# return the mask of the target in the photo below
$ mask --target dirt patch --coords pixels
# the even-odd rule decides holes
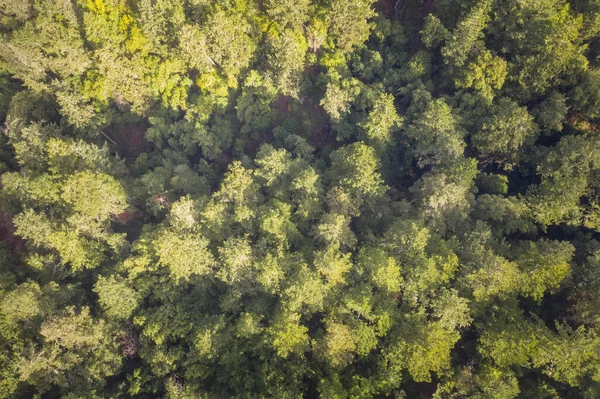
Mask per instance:
[[[129,242],[133,242],[139,238],[141,234],[144,223],[143,214],[139,210],[131,209],[131,208],[118,215],[113,215],[113,228],[115,232],[120,233],[126,233],[126,238]]]
[[[261,132],[257,139],[252,138],[248,138],[246,142],[246,148],[245,152],[255,157],[260,147],[264,144],[269,144],[273,142],[273,135],[271,131],[266,132]]]
[[[140,218],[141,218],[142,214],[137,210],[133,210],[129,211],[126,211],[119,214],[113,216],[113,218],[114,222],[122,225],[126,225]]]
[[[305,101],[304,105],[307,111],[307,117],[310,122],[312,135],[311,136],[311,142],[316,148],[331,147],[337,147],[341,144],[336,139],[336,135],[332,130],[331,122],[327,113],[322,106],[315,104],[310,101]]]
[[[288,96],[280,95],[271,103],[271,107],[277,110],[280,116],[284,118],[289,117],[292,111],[291,103],[294,99]]]
[[[572,126],[576,129],[592,133],[597,134],[599,130],[598,126],[588,121],[578,113],[574,112],[568,115],[565,120],[566,123]]]
[[[273,109],[277,111],[279,123],[281,123],[287,119],[293,119],[298,122],[299,130],[293,133],[302,135],[317,149],[328,147],[335,147],[339,146],[335,134],[332,130],[329,117],[323,107],[313,101],[313,99],[307,96],[300,101],[292,97],[286,96],[279,96],[270,104]],[[253,153],[252,149],[256,146],[255,150],[264,142],[270,142],[274,139],[270,133],[263,133],[258,140],[249,140],[246,147]]]
[[[6,212],[0,211],[0,242],[6,243],[11,250],[15,253],[20,253],[25,245],[25,241],[21,238],[15,235],[16,228],[12,222],[12,216]]]
[[[147,145],[144,137],[149,126],[145,123],[140,123],[136,124],[122,124],[114,126],[109,129],[104,131],[105,136],[116,145],[119,155],[125,158],[135,158],[140,154],[147,151]]]
[[[411,38],[408,43],[411,53],[419,50],[423,48],[420,32],[424,25],[425,17],[430,14],[435,14],[437,7],[436,0],[425,0],[422,2],[417,2],[413,0],[398,0],[394,1],[381,1],[382,7],[385,7],[385,14],[398,17],[403,24],[407,37]],[[393,2],[393,9],[389,8]]]
[[[401,5],[401,0],[381,0],[376,2],[374,7],[376,12],[384,15],[387,19],[393,18],[396,11]]]
[[[326,147],[330,147],[337,148],[340,144],[336,139],[335,134],[331,131],[331,127],[328,125],[320,129],[313,131],[311,138],[311,144],[317,149]]]

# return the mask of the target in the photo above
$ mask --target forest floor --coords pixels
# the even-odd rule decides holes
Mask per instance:
[[[15,236],[16,229],[12,221],[12,215],[4,211],[0,211],[0,242],[6,243],[7,246],[15,253],[19,253],[23,248],[25,244],[25,241],[19,237]]]
[[[149,127],[147,123],[139,123],[135,124],[121,124],[113,126],[104,133],[116,143],[119,155],[127,159],[135,159],[139,154],[147,151],[147,146],[144,137],[146,132]]]

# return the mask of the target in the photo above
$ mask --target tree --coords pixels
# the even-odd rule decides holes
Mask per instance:
[[[349,254],[342,253],[337,247],[329,245],[325,250],[316,252],[314,254],[314,265],[317,271],[324,279],[326,283],[331,286],[340,285],[344,285],[348,283],[346,277],[352,266]]]
[[[533,222],[533,216],[530,208],[527,203],[523,199],[511,196],[507,197],[496,195],[483,194],[477,197],[477,203],[474,212],[474,217],[480,220],[486,220],[496,230],[501,234],[510,234],[516,232],[535,232],[537,229]]]
[[[208,17],[203,30],[205,37],[209,61],[217,66],[222,74],[226,77],[229,86],[233,87],[237,86],[236,78],[238,74],[248,66],[256,48],[256,39],[252,32],[254,28],[249,22],[242,12],[243,11],[247,12],[250,10],[236,9],[224,9],[220,5],[216,5]],[[240,5],[244,4],[248,7],[247,3],[240,3]]]
[[[376,15],[372,8],[373,0],[352,0],[348,1],[336,0],[329,0],[328,20],[330,27],[330,32],[336,47],[344,51],[350,51],[354,45],[358,45],[367,40],[370,33],[371,27],[368,20]]]
[[[434,14],[430,14],[425,17],[423,28],[420,32],[422,43],[428,48],[434,48],[438,46],[442,42],[448,39],[450,33],[438,18]]]
[[[334,246],[354,247],[356,243],[356,239],[349,225],[350,223],[350,218],[346,216],[338,214],[324,214],[316,228],[318,237],[326,243],[326,244]]]
[[[293,353],[301,356],[309,347],[309,342],[307,333],[308,329],[299,323],[300,315],[296,313],[282,312],[277,315],[273,320],[273,324],[268,328],[268,339],[275,350],[278,356],[286,358]]]
[[[439,165],[448,165],[458,158],[462,156],[465,145],[463,139],[464,133],[455,120],[452,114],[450,106],[442,99],[440,99],[429,102],[424,111],[419,115],[415,119],[406,129],[404,133],[412,141],[414,148],[414,155],[420,167],[430,164]]]
[[[0,397],[134,398],[369,398],[430,396],[434,398],[600,398],[600,240],[600,147],[598,110],[599,0],[412,0],[404,2],[363,0],[193,0],[0,1],[0,347]]]
[[[571,244],[567,242],[541,240],[535,243],[529,243],[529,247],[525,246],[524,252],[518,255],[517,261],[524,276],[521,289],[523,295],[531,296],[535,300],[541,300],[545,292],[548,290],[556,289],[565,278],[570,275],[571,268],[570,263],[574,253],[574,248]]]
[[[570,96],[574,104],[574,108],[590,118],[598,118],[598,106],[600,103],[599,89],[600,85],[600,69],[591,69],[584,73],[580,83],[573,88]]]
[[[138,15],[139,26],[144,38],[148,40],[154,51],[164,54],[168,51],[169,47],[175,47],[176,45],[177,32],[182,29],[185,18],[185,11],[181,2],[170,0],[160,0],[156,2],[152,2],[147,0],[141,0],[136,8],[140,11]]]
[[[26,380],[42,392],[47,392],[53,385],[58,386],[62,393],[84,394],[91,389],[101,389],[105,382],[105,378],[116,374],[121,366],[122,358],[119,352],[115,331],[104,321],[92,319],[89,308],[84,308],[78,312],[71,306],[62,315],[58,315],[48,319],[42,324],[40,332],[46,343],[39,348],[31,346],[27,349],[19,365],[19,372],[21,379]]]
[[[244,82],[242,93],[238,99],[236,108],[238,120],[243,123],[242,131],[245,133],[254,133],[255,135],[268,128],[272,124],[274,117],[274,112],[270,104],[275,98],[276,91],[273,85],[255,71],[252,71],[248,76]]]
[[[509,1],[502,8],[498,8],[495,12],[496,17],[489,27],[490,35],[503,44],[501,52],[508,55],[509,69],[508,77],[511,84],[510,92],[517,98],[529,99],[536,94],[541,94],[559,80],[561,75],[566,74],[576,75],[587,68],[587,60],[582,55],[583,48],[578,39],[582,25],[581,16],[571,12],[569,3],[562,0],[549,0],[533,4]]]
[[[256,176],[264,180],[267,187],[275,185],[281,181],[283,177],[287,175],[292,165],[291,155],[284,149],[276,149],[268,144],[263,144],[260,148],[257,154],[256,164],[259,167],[256,171]]]
[[[4,295],[0,304],[1,311],[7,322],[33,322],[35,319],[45,315],[50,310],[42,301],[43,293],[39,285],[32,281],[28,281],[18,285],[15,289],[8,292]]]
[[[520,282],[520,276],[517,264],[495,254],[489,250],[476,254],[477,269],[466,277],[473,291],[473,296],[476,301],[485,301],[495,297],[508,297],[512,296],[518,291]]]
[[[459,89],[468,88],[472,88],[479,91],[485,98],[493,99],[495,93],[501,89],[504,84],[507,74],[507,62],[503,59],[493,54],[487,50],[483,50],[476,55],[473,61],[468,63],[468,65],[460,70],[457,74],[458,76],[455,80],[455,86]]]
[[[139,295],[136,291],[129,286],[125,280],[113,276],[107,277],[100,276],[97,281],[94,287],[94,291],[98,294],[100,303],[103,309],[109,317],[119,320],[128,319],[138,306],[140,300]]]
[[[22,167],[21,173],[13,172],[3,175],[3,194],[14,207],[16,215],[14,222],[18,234],[32,243],[36,247],[54,251],[60,255],[62,265],[69,265],[74,271],[98,267],[106,257],[105,251],[121,255],[127,246],[123,234],[112,233],[110,226],[113,217],[124,212],[127,207],[127,197],[121,183],[107,173],[119,174],[123,165],[109,155],[108,149],[70,139],[61,140],[61,132],[56,126],[36,124],[25,126],[21,122],[13,121],[8,134],[17,154]]]
[[[402,119],[397,113],[394,103],[394,99],[392,95],[387,94],[383,94],[376,98],[372,110],[368,115],[367,119],[362,126],[365,129],[367,138],[374,143],[386,143],[390,141],[393,135],[393,130],[401,125]]]
[[[126,195],[121,185],[110,176],[99,174],[93,174],[86,172],[81,172],[70,176],[64,184],[61,195],[62,199],[68,204],[71,205],[74,211],[83,214],[91,219],[100,223],[108,219],[110,216],[122,213],[126,207]]]
[[[482,121],[481,128],[474,133],[471,138],[471,143],[477,150],[482,157],[499,162],[504,162],[509,165],[519,161],[521,151],[528,146],[531,146],[537,137],[538,127],[535,123],[533,118],[524,107],[520,107],[514,102],[506,98],[502,98],[492,105],[494,114],[486,118]]]
[[[537,221],[545,225],[556,223],[566,220],[570,220],[579,216],[581,208],[581,199],[586,193],[591,170],[597,167],[600,154],[596,139],[579,136],[565,136],[559,142],[538,165],[538,173],[541,177],[541,183],[537,186],[532,186],[528,192],[528,198]]]
[[[326,332],[323,343],[324,347],[324,356],[332,367],[337,368],[348,364],[352,359],[353,352],[357,349],[353,339],[351,330],[343,324],[334,322],[333,321],[326,324]]]
[[[173,231],[165,231],[156,238],[157,253],[159,260],[159,264],[168,268],[173,277],[184,280],[188,279],[193,275],[206,275],[210,273],[214,264],[214,260],[208,248],[209,241],[205,238],[196,234],[178,234]]]
[[[522,314],[515,314],[493,324],[486,326],[486,330],[481,339],[481,355],[491,358],[500,369],[508,367],[526,367],[530,362],[536,367],[540,367],[545,375],[559,382],[575,386],[586,372],[587,368],[597,355],[595,351],[598,345],[598,340],[594,333],[586,331],[584,327],[574,330],[567,326],[557,323],[555,327],[557,334],[544,325],[542,320],[534,316],[528,321]],[[557,356],[557,349],[562,355]]]
[[[382,290],[387,293],[395,293],[400,291],[403,283],[403,277],[401,274],[401,268],[397,261],[392,257],[388,256],[386,252],[378,248],[362,248],[359,253],[358,259],[358,263],[368,274],[371,281],[375,287]]]
[[[455,165],[454,174],[452,169],[447,170],[448,174],[428,172],[410,188],[414,203],[422,210],[425,217],[440,228],[444,226],[451,229],[456,228],[468,212],[474,199],[473,192],[473,181],[476,174],[476,165],[473,159],[464,159]]]
[[[16,233],[23,238],[32,242],[35,246],[56,251],[60,257],[62,264],[71,268],[75,272],[85,269],[92,269],[98,267],[105,259],[104,248],[102,244],[86,237],[78,231],[72,228],[60,226],[50,220],[46,215],[37,213],[32,210],[28,210],[16,216],[14,222],[16,229]]]
[[[565,96],[558,92],[553,92],[546,98],[542,102],[534,111],[533,114],[536,118],[536,122],[541,128],[544,134],[550,134],[551,131],[561,131],[563,128],[563,123],[569,109],[567,105]]]
[[[344,115],[350,110],[351,103],[358,93],[356,83],[357,82],[344,80],[338,84],[334,82],[329,82],[327,85],[325,95],[320,104],[335,122],[340,121]]]
[[[293,194],[294,202],[296,202],[297,206],[296,214],[303,219],[310,219],[315,217],[321,212],[322,206],[322,200],[321,198],[323,190],[322,182],[320,175],[311,167],[309,166],[299,172],[291,182],[291,191]]]
[[[305,54],[308,49],[307,42],[299,30],[287,33],[283,33],[279,36],[271,38],[270,43],[270,50],[267,57],[268,67],[267,75],[273,82],[273,86],[276,87],[281,94],[297,98],[299,98],[301,80],[305,62]],[[295,5],[292,9],[296,9]]]
[[[461,68],[469,57],[483,36],[482,32],[486,26],[489,20],[489,14],[491,7],[491,1],[486,0],[477,1],[475,5],[457,25],[448,38],[445,45],[442,49],[442,54],[444,58],[444,62],[454,68]],[[434,22],[430,18],[430,25]]]
[[[426,323],[424,312],[414,312],[406,315],[406,319],[401,328],[401,338],[389,347],[388,351],[383,355],[392,375],[405,368],[408,369],[412,379],[417,382],[426,382],[431,381],[431,373],[440,373],[450,368],[450,351],[460,336],[456,331],[447,329],[437,322]]]
[[[27,87],[39,92],[52,87],[52,75],[64,81],[82,78],[90,62],[89,56],[84,52],[83,39],[80,32],[76,9],[71,2],[38,1],[32,4],[28,2],[18,2],[25,9],[19,10],[13,7],[12,13],[22,20],[31,15],[36,17],[27,20],[11,32],[10,36],[0,43],[3,64],[8,67],[13,76],[23,81]],[[63,23],[57,24],[54,19],[59,19]]]
[[[0,376],[2,379],[0,383],[0,394],[8,397],[14,394],[17,389],[19,381],[18,368],[18,362],[26,342],[20,336],[20,330],[17,325],[7,320],[4,315],[0,315],[0,343],[2,343],[2,350],[0,350]]]
[[[224,242],[223,246],[219,248],[219,258],[221,267],[217,274],[218,277],[230,285],[238,284],[244,281],[252,280],[253,258],[252,249],[247,239],[230,237]]]
[[[330,156],[331,161],[330,176],[335,185],[348,192],[358,207],[366,198],[381,196],[384,191],[383,181],[378,171],[378,160],[373,149],[362,142],[358,142],[344,147],[332,153]]]
[[[267,0],[265,3],[266,13],[268,16],[279,24],[281,30],[285,30],[287,28],[298,28],[308,20],[310,8],[311,6],[310,1],[306,0],[294,1],[289,0],[285,1]]]
[[[178,31],[178,47],[182,53],[182,57],[189,66],[189,67],[199,71],[201,73],[208,75],[214,72],[217,65],[210,55],[206,36],[202,29],[198,26],[193,24],[184,24]]]
[[[246,228],[250,228],[252,224],[252,219],[255,214],[258,204],[261,200],[259,191],[259,187],[255,182],[253,176],[253,171],[245,169],[240,162],[236,161],[229,166],[229,170],[223,180],[220,191],[216,192],[201,213],[201,219],[203,227],[206,231],[205,235],[211,239],[223,240],[228,235],[227,233],[238,224],[242,231]]]

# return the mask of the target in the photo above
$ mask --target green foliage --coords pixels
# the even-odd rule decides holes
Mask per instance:
[[[291,27],[292,28],[297,28],[307,20],[309,11],[311,5],[309,0],[291,1],[293,0],[267,0],[265,2],[266,14],[275,21],[283,28]]]
[[[400,370],[406,368],[415,382],[431,382],[431,373],[439,373],[450,368],[450,351],[459,337],[457,332],[447,329],[438,322],[427,323],[424,312],[415,312],[405,315],[405,321],[401,325],[401,331],[404,338],[389,348],[384,355],[391,373],[396,373]],[[412,330],[408,335],[407,327]]]
[[[541,368],[544,374],[554,380],[572,386],[578,385],[584,371],[597,356],[597,349],[599,342],[594,332],[587,331],[584,327],[574,330],[567,326],[559,324],[555,326],[556,332],[543,325],[542,321],[534,317],[529,321],[519,314],[508,320],[499,321],[489,326],[481,339],[482,345],[481,351],[484,356],[491,358],[499,368],[514,367],[527,367],[530,363],[535,367]]]
[[[0,314],[0,343],[2,343],[2,348],[0,351],[0,394],[6,397],[12,396],[18,387],[19,380],[17,367],[25,342],[19,335],[20,331],[19,326],[10,321],[2,314]]]
[[[479,130],[474,133],[471,139],[472,144],[482,157],[500,162],[517,163],[524,148],[531,145],[536,138],[538,128],[533,119],[526,109],[511,101],[505,98],[500,98],[494,106],[495,113],[491,116],[484,119]]]
[[[362,126],[366,131],[367,138],[371,141],[384,143],[389,142],[393,134],[393,128],[401,126],[402,120],[397,114],[394,103],[394,96],[387,94],[385,94],[376,99],[372,110],[369,114],[367,120]]]
[[[502,52],[510,56],[511,62],[508,76],[513,86],[514,93],[517,98],[529,98],[535,94],[541,94],[553,85],[563,73],[576,75],[586,69],[588,61],[580,54],[584,49],[578,39],[582,26],[582,16],[571,12],[569,2],[561,0],[545,0],[540,2],[527,2],[509,1],[504,7],[511,10],[505,17],[501,17],[501,10],[496,11],[497,18],[490,28],[492,34],[502,40],[503,44]]]
[[[93,320],[88,308],[84,308],[79,312],[70,307],[62,314],[51,318],[44,322],[40,329],[40,333],[44,340],[44,344],[39,347],[32,346],[26,349],[18,366],[21,379],[28,381],[41,392],[46,392],[56,385],[63,393],[78,394],[88,394],[90,390],[102,388],[106,378],[113,375],[118,371],[122,358],[118,349],[115,333],[108,324],[101,319]]]
[[[198,235],[192,234],[178,234],[172,231],[164,231],[156,240],[156,245],[158,260],[159,264],[168,268],[174,278],[183,279],[188,279],[193,275],[202,275],[209,274],[214,263],[214,260],[210,252],[207,248],[208,244],[208,240]]]
[[[369,36],[371,27],[368,21],[371,17],[376,16],[372,8],[373,0],[330,0],[329,3],[328,23],[330,24],[330,33],[335,42],[335,46],[343,51],[347,51],[351,50],[353,46],[364,42]]]
[[[274,114],[270,104],[274,100],[275,88],[255,71],[252,71],[246,79],[244,83],[241,95],[238,99],[236,108],[238,120],[244,124],[242,131],[245,133],[253,132],[258,133],[269,127],[273,120]]]
[[[285,33],[278,37],[272,39],[268,59],[269,77],[273,80],[273,84],[281,94],[293,97],[298,98],[302,75],[305,65],[305,55],[308,48],[306,40],[299,30],[288,34]],[[291,9],[296,9],[295,4]]]
[[[501,194],[506,195],[508,190],[508,180],[507,176],[503,175],[496,174],[480,173],[477,178],[477,184],[480,191],[484,194]]]
[[[100,276],[97,281],[94,287],[94,292],[98,293],[99,301],[103,309],[109,317],[119,320],[128,319],[137,307],[139,300],[139,296],[135,290],[128,286],[126,281],[113,277],[115,276],[106,277]]]
[[[557,289],[559,285],[570,273],[570,262],[574,252],[573,246],[567,242],[563,242],[541,240],[535,243],[529,243],[529,247],[517,258],[517,262],[525,276],[521,289],[522,293],[531,297],[537,300],[541,299],[547,289]]]
[[[380,195],[383,190],[382,180],[378,171],[378,162],[374,150],[370,147],[360,142],[343,147],[330,155],[332,165],[330,170],[330,174],[335,183],[341,188],[347,190],[356,198],[362,198],[369,196]]]
[[[475,5],[457,25],[455,29],[450,34],[445,45],[442,49],[442,54],[444,58],[444,62],[451,65],[452,67],[459,68],[463,66],[471,54],[476,48],[479,41],[483,36],[482,32],[488,23],[490,7],[492,2],[489,0],[477,1]],[[433,19],[428,19],[431,21],[429,26],[436,25]],[[429,27],[428,29],[438,31],[441,29]],[[433,39],[427,39],[427,41],[433,43]]]
[[[64,201],[73,207],[74,211],[85,215],[99,222],[105,221],[108,217],[124,212],[126,205],[126,195],[120,184],[110,176],[99,174],[93,174],[86,172],[81,172],[70,176],[64,184],[61,196]]]
[[[414,154],[419,166],[423,166],[431,164],[438,165],[448,165],[458,158],[462,156],[465,145],[463,139],[464,133],[452,115],[450,106],[441,99],[429,102],[423,112],[416,117],[412,124],[407,127],[405,134],[412,142]]]
[[[599,87],[600,87],[600,69],[592,69],[585,72],[581,80],[581,83],[574,87],[571,92],[571,97],[573,101],[575,109],[583,113],[587,118],[598,118],[598,106],[600,103]]]
[[[7,321],[22,322],[34,319],[44,313],[44,305],[41,300],[43,294],[38,284],[32,281],[28,281],[20,285],[13,290],[4,294],[0,306],[2,314],[6,317]]]
[[[495,92],[501,89],[505,81],[507,74],[507,64],[505,60],[493,54],[486,49],[477,55],[474,60],[467,65],[464,70],[455,81],[455,86],[459,89],[466,89],[471,88],[480,92],[485,98],[493,99]]]
[[[350,104],[356,95],[358,94],[353,81],[342,81],[341,85],[331,82],[327,84],[325,95],[321,101],[320,104],[334,121],[340,120],[344,114],[346,114],[350,109]]]
[[[581,201],[588,191],[588,185],[591,178],[591,171],[597,168],[600,161],[600,155],[596,138],[579,136],[564,136],[557,145],[547,152],[546,157],[538,164],[538,173],[541,177],[541,183],[531,188],[529,194],[532,208],[537,221],[546,225],[576,218],[580,215],[582,208]]]
[[[550,134],[550,131],[561,131],[563,128],[563,123],[568,111],[568,107],[566,104],[566,100],[565,96],[557,92],[553,92],[546,98],[542,102],[534,111],[534,115],[538,124],[543,130],[545,134]]]
[[[219,68],[226,77],[229,85],[235,84],[235,78],[241,70],[247,67],[256,48],[256,39],[252,32],[254,28],[246,18],[252,15],[252,5],[244,2],[238,2],[236,9],[228,10],[224,9],[217,5],[208,18],[204,26],[205,32],[204,32],[208,53],[212,60],[208,60]]]
[[[447,40],[449,36],[449,32],[444,26],[440,20],[433,14],[428,14],[425,18],[423,29],[420,33],[423,44],[428,48],[436,47],[443,41]]]
[[[0,398],[386,398],[600,398],[600,241],[600,141],[598,133],[600,94],[600,2],[596,0],[414,0],[408,1],[338,0],[74,0],[0,0],[0,307]]]
[[[274,349],[279,357],[287,358],[292,353],[300,355],[309,348],[309,342],[307,333],[308,329],[299,323],[300,315],[296,313],[285,312],[277,315],[273,318],[273,323],[268,329],[268,337],[269,343]]]

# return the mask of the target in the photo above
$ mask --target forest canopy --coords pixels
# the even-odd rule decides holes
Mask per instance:
[[[600,0],[0,0],[0,398],[211,398],[366,398],[503,399],[600,398]]]

